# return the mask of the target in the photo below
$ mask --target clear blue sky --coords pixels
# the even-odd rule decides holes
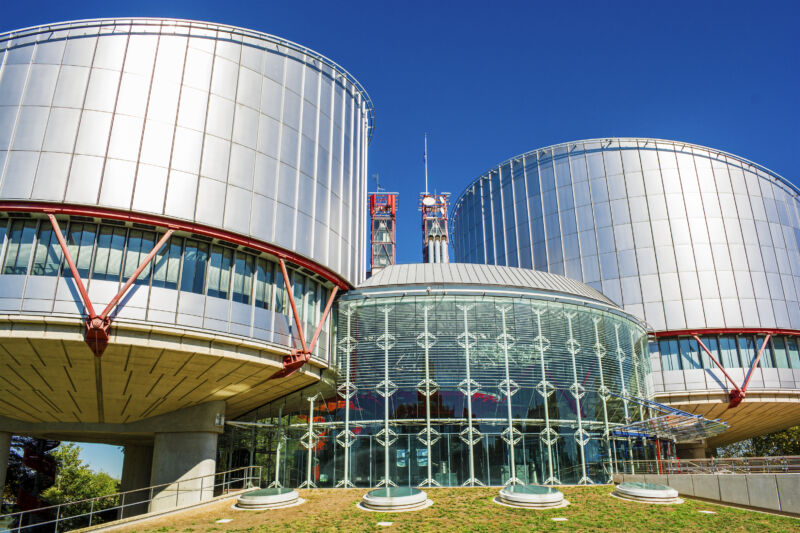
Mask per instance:
[[[376,109],[376,129],[369,153],[369,173],[379,172],[386,188],[400,191],[399,263],[421,260],[417,193],[423,188],[422,137],[428,131],[431,182],[438,190],[459,193],[469,181],[499,162],[530,149],[566,141],[605,136],[644,136],[680,140],[718,148],[756,161],[797,183],[800,177],[800,1],[676,1],[661,3],[636,1],[520,2],[383,2],[375,1],[229,2],[209,1],[65,2],[5,2],[0,31],[61,20],[117,16],[162,16],[207,20],[252,28],[293,40],[330,57],[350,71],[370,93]]]

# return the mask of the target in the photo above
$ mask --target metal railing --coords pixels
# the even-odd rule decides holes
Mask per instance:
[[[760,473],[800,473],[800,456],[778,456],[774,457],[711,458],[705,459],[677,459],[618,461],[615,468],[618,473],[633,474],[735,474]]]
[[[248,466],[198,477],[183,479],[173,482],[82,500],[66,502],[51,506],[0,515],[0,533],[18,533],[24,531],[28,533],[58,533],[92,526],[146,513],[152,510],[171,510],[198,503],[237,490],[260,486],[262,475],[262,466]]]

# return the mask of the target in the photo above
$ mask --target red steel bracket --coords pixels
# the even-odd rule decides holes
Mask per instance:
[[[740,389],[726,371],[700,339],[697,334],[692,334],[692,336],[715,364],[722,372],[726,378],[732,385],[732,389],[729,393],[729,408],[734,408],[740,404],[746,395],[746,390],[754,369],[757,365],[768,342],[772,335],[768,332],[758,352],[756,357],[751,366],[744,383]]]
[[[85,287],[81,279],[54,214],[48,213],[48,217],[50,221],[73,277],[86,309],[88,315],[86,322],[85,341],[97,358],[102,356],[109,342],[111,321],[110,314],[124,296],[141,273],[152,260],[158,252],[174,233],[174,229],[169,229],[145,258],[116,295],[109,303],[100,314],[96,313]]]
[[[293,293],[293,289],[289,279],[284,260],[279,258],[279,262],[284,281],[288,294],[298,335],[302,347],[300,350],[293,348],[289,355],[283,357],[283,368],[271,376],[270,379],[277,379],[289,376],[302,367],[310,358],[339,288],[338,286],[334,286],[310,344],[306,346],[306,341],[294,298]]]

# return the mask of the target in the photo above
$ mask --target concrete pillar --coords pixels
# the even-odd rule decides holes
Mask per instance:
[[[146,502],[149,498],[149,490],[152,467],[153,451],[153,446],[129,446],[124,448],[124,458],[120,491],[127,492],[119,504],[124,505],[120,513],[120,519],[148,512],[148,506]]]
[[[10,445],[12,436],[12,434],[7,432],[0,432],[0,497],[2,497],[3,490],[4,490],[9,458]]]
[[[703,459],[709,457],[706,448],[706,443],[704,439],[701,440],[683,443],[678,443],[676,446],[676,453],[679,459]]]
[[[216,455],[218,432],[183,432],[181,433],[156,433],[154,443],[151,474],[151,485],[167,485],[153,489],[153,498],[149,511],[157,511],[196,503],[213,497],[213,488],[216,463]],[[180,481],[200,477],[204,478],[190,481]]]

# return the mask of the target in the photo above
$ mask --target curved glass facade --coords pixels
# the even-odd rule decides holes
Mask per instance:
[[[178,233],[171,237],[137,278],[133,292],[115,316],[115,320],[145,321],[156,324],[211,330],[299,348],[299,340],[291,335],[292,314],[279,264],[264,254],[200,235]],[[45,218],[14,217],[0,221],[0,314],[81,314],[83,306],[67,281],[71,274],[49,220]],[[108,220],[95,220],[85,217],[72,217],[69,221],[62,219],[60,225],[71,255],[90,295],[100,302],[109,300],[128,279],[162,236],[164,230]],[[289,265],[290,281],[304,330],[313,331],[320,319],[330,291],[321,277],[294,269]],[[327,361],[329,349],[329,324],[326,320],[314,353],[318,360]]]
[[[455,261],[526,267],[565,275],[591,285],[657,330],[696,328],[800,328],[800,193],[788,181],[760,166],[724,152],[689,144],[651,139],[601,139],[568,143],[528,152],[499,165],[476,180],[461,194],[452,211]]]
[[[274,425],[266,432],[283,442],[277,480],[286,486],[376,486],[387,482],[403,486],[503,485],[510,482],[567,484],[607,482],[616,461],[653,453],[652,447],[638,439],[608,437],[614,428],[647,415],[633,399],[652,397],[646,333],[638,321],[614,307],[573,297],[566,300],[518,291],[502,294],[487,286],[464,292],[450,286],[427,295],[404,294],[404,287],[390,292],[378,286],[347,293],[336,303],[336,384],[263,407],[245,419]],[[229,434],[231,451],[244,445]]]
[[[317,53],[276,37],[225,25],[175,20],[137,19],[106,19],[54,24],[0,35],[0,200],[33,201],[98,206],[169,217],[222,229],[275,245],[308,258],[354,284],[362,280],[366,227],[366,160],[372,116],[371,101],[358,83],[340,66]]]

